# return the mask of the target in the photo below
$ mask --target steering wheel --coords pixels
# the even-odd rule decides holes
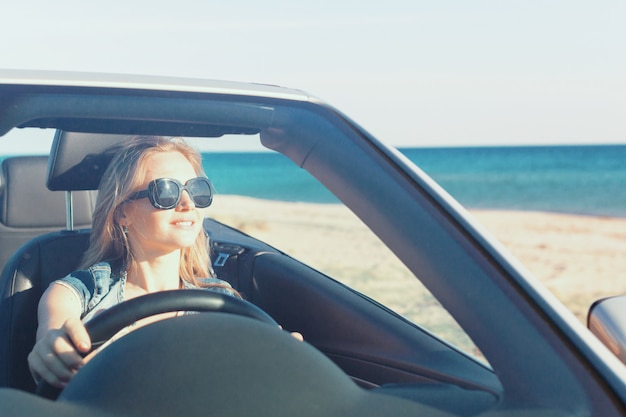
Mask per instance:
[[[200,289],[187,289],[183,290],[175,290],[163,291],[134,298],[114,306],[101,313],[85,324],[86,329],[92,341],[92,349],[82,356],[86,356],[99,347],[121,330],[141,319],[163,313],[178,311],[213,312],[234,314],[256,319],[277,327],[278,325],[271,316],[250,302],[226,294]],[[56,399],[62,390],[53,386],[43,380],[38,383],[36,394],[49,399]]]

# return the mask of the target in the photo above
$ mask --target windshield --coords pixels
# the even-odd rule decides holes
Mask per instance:
[[[485,361],[483,355],[457,323],[415,276],[371,230],[333,195],[310,175],[280,154],[255,149],[257,138],[252,136],[245,139],[249,146],[235,150],[228,150],[229,137],[210,141],[203,145],[204,168],[218,192],[208,215],[267,243],[354,289],[476,358]]]
[[[219,138],[186,138],[190,143],[201,151],[205,170],[216,190],[214,202],[207,215],[269,244],[383,305],[392,311],[483,362],[485,358],[464,331],[407,267],[385,246],[375,234],[336,197],[307,172],[282,155],[260,146],[259,134],[247,135],[229,135]],[[47,154],[55,133],[50,129],[15,129],[0,140],[0,159],[14,155]]]

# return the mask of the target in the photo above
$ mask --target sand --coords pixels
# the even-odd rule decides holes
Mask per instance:
[[[580,319],[585,322],[588,308],[595,300],[604,297],[626,293],[626,218],[588,216],[535,212],[479,211],[472,213],[506,248],[562,302]]]
[[[502,211],[470,211],[471,215],[539,280],[584,323],[588,308],[595,299],[626,292],[626,219],[536,212]],[[386,249],[364,229],[352,214],[340,205],[277,202],[234,196],[218,196],[208,215],[229,224],[282,250],[332,275],[342,275],[350,285],[365,286],[367,292],[376,291],[380,283],[376,278],[381,273],[389,275],[389,263],[380,261],[386,257]],[[407,280],[414,281],[398,268],[393,274],[400,276],[397,286],[406,285]]]

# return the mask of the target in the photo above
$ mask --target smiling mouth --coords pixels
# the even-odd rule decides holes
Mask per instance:
[[[193,226],[194,222],[192,221],[178,221],[174,223],[177,226],[185,227],[189,227]]]

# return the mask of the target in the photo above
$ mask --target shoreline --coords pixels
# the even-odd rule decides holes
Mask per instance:
[[[582,322],[586,323],[587,310],[592,303],[599,298],[626,293],[626,280],[621,275],[626,272],[626,218],[618,217],[570,214],[535,211],[469,209],[469,213],[484,231],[503,246],[505,250],[533,275]],[[349,268],[327,250],[311,251],[309,247],[310,242],[319,241],[321,248],[328,239],[346,239],[338,245],[350,248],[355,245],[346,231],[359,226],[359,221],[340,204],[287,202],[257,199],[230,195],[219,195],[206,214],[271,244],[295,257],[313,265],[323,264],[328,272]],[[360,245],[357,258],[378,257],[380,248]]]

